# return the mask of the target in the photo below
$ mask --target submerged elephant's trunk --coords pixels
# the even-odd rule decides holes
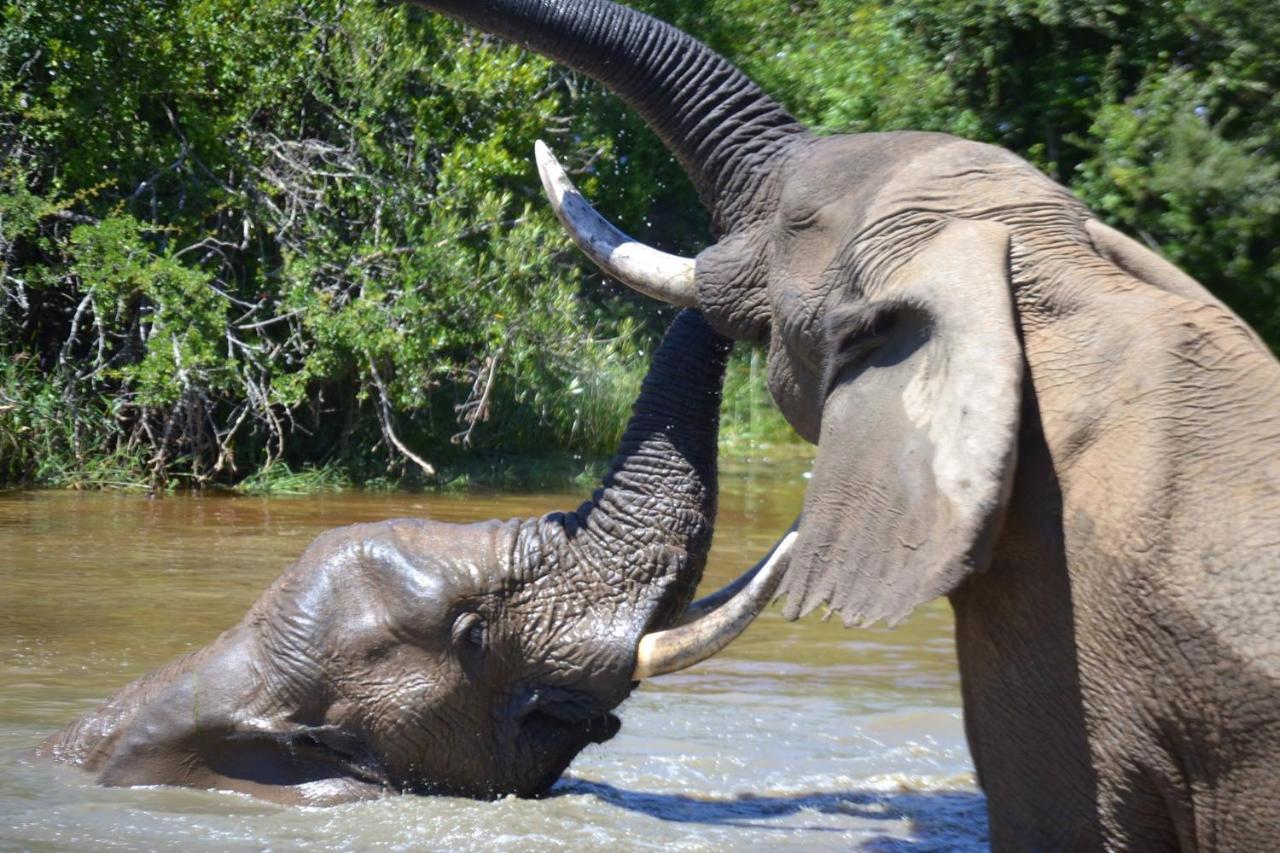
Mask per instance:
[[[636,110],[682,164],[714,218],[719,234],[733,229],[740,204],[759,180],[764,162],[791,139],[806,131],[789,113],[736,68],[704,44],[662,21],[615,3],[598,0],[412,0],[545,55],[598,80]]]

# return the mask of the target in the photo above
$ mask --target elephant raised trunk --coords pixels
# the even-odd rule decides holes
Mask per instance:
[[[667,23],[615,3],[564,0],[412,0],[552,58],[601,82],[636,111],[682,164],[712,216],[717,233],[733,231],[743,210],[742,201],[762,178],[765,162],[791,139],[807,132],[788,112],[723,57]]]
[[[631,673],[636,681],[693,665],[720,650],[735,638],[774,597],[791,541],[777,548],[767,561],[733,586],[733,594],[717,593],[691,607],[689,603],[702,575],[711,540],[716,498],[716,454],[721,380],[731,345],[695,312],[683,312],[673,323],[646,376],[621,445],[600,490],[573,513],[552,513],[525,530],[527,547],[545,556],[526,563],[556,570],[547,583],[554,588],[560,580],[580,588],[585,573],[604,569],[610,594],[602,604],[568,590],[563,595],[587,608],[599,608],[613,623],[612,629],[568,637],[567,644],[581,642],[592,650],[557,647],[552,654],[595,659],[602,668],[616,669],[615,657],[636,661]],[[586,679],[586,684],[617,685],[610,678]],[[601,705],[615,705],[622,697],[601,696]],[[620,608],[615,597],[629,602]],[[680,621],[680,628],[663,630]]]
[[[684,613],[700,580],[710,545],[716,508],[716,457],[721,379],[732,342],[714,333],[697,312],[683,312],[673,323],[646,376],[619,449],[602,484],[590,500],[571,513],[557,512],[526,523],[518,548],[542,555],[523,564],[536,568],[553,588],[562,582],[581,585],[583,572],[599,572],[608,595],[603,602],[584,601],[585,605],[609,608],[611,620],[627,615],[629,631],[621,631],[619,653],[630,657],[642,630],[665,628]],[[588,636],[583,641],[598,645],[601,636]],[[628,601],[626,608],[619,607],[615,597]]]

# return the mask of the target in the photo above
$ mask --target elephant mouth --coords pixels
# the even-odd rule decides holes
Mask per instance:
[[[334,769],[339,775],[357,782],[384,789],[392,787],[391,780],[375,753],[360,736],[331,725],[300,727],[292,736],[290,745],[295,755],[317,761]]]
[[[593,743],[603,743],[613,738],[621,727],[621,719],[607,710],[600,708],[597,701],[586,693],[562,688],[538,688],[527,697],[519,714],[519,722],[522,733],[536,741],[579,740],[582,746]]]
[[[589,745],[604,743],[613,738],[621,728],[621,721],[596,699],[582,692],[558,687],[542,687],[532,690],[521,700],[516,714],[520,749],[529,759],[534,772],[515,785],[512,793],[524,798],[538,798],[545,796],[576,756]]]
[[[610,712],[584,720],[567,719],[550,712],[538,710],[530,713],[521,722],[527,734],[537,740],[543,741],[567,739],[580,740],[583,745],[604,743],[612,739],[620,730],[621,720]]]
[[[611,739],[620,729],[621,722],[617,716],[607,713],[582,721],[570,721],[544,711],[533,711],[524,720],[526,734],[533,738],[534,752],[543,754],[542,770],[531,783],[516,791],[517,795],[525,798],[538,799],[546,796],[581,750],[593,743],[603,743]]]

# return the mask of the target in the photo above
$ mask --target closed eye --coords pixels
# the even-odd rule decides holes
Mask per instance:
[[[898,326],[899,312],[891,310],[869,311],[847,312],[843,317],[836,317],[828,323],[828,355],[824,369],[823,390],[824,399],[850,374],[861,369],[872,356],[887,342],[892,338]]]

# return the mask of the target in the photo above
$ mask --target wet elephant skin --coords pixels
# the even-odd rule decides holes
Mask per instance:
[[[612,738],[620,723],[611,713],[632,691],[637,641],[685,611],[705,565],[716,501],[715,463],[720,386],[730,345],[691,310],[678,316],[655,356],[621,446],[602,487],[575,511],[511,521],[456,525],[410,518],[361,524],[326,532],[257,601],[243,620],[209,645],[143,677],[45,742],[42,754],[86,768],[107,785],[167,784],[235,790],[282,802],[331,803],[401,791],[482,797],[535,796],[550,787],[581,748]]]

